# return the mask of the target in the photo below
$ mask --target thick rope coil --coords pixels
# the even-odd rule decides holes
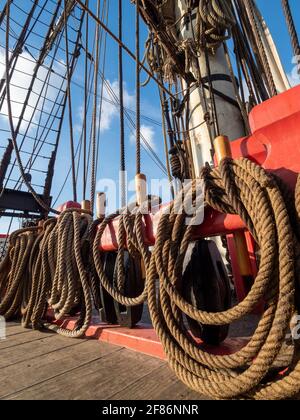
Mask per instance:
[[[86,254],[92,217],[85,210],[69,209],[64,212],[56,219],[50,219],[43,224],[42,233],[38,233],[41,228],[31,228],[15,232],[10,237],[10,243],[7,255],[0,268],[0,312],[8,319],[22,315],[22,325],[26,328],[40,329],[44,327],[51,329],[62,335],[70,337],[82,337],[90,324],[92,313],[92,296],[87,265],[88,258]],[[49,304],[54,310],[56,320],[63,320],[66,316],[80,314],[75,329],[71,331],[58,326],[45,323],[46,313]]]
[[[147,299],[153,325],[161,341],[171,368],[188,387],[202,394],[219,399],[245,398],[256,399],[282,399],[294,397],[300,390],[300,370],[299,345],[296,339],[291,341],[293,354],[282,359],[293,315],[299,313],[299,277],[300,176],[296,189],[295,201],[291,199],[291,194],[281,181],[248,159],[224,159],[218,169],[204,168],[202,174],[205,186],[205,203],[221,213],[239,215],[256,241],[260,251],[260,261],[258,274],[248,295],[244,301],[224,312],[210,313],[199,310],[184,300],[180,293],[184,260],[189,245],[193,240],[193,223],[186,224],[186,213],[179,214],[174,203],[164,210],[159,223],[155,247],[151,254],[144,242],[143,229],[143,208],[134,208],[134,212],[122,211],[108,217],[99,224],[93,245],[93,253],[95,268],[103,286],[112,297],[122,305],[129,306],[139,305]],[[23,313],[23,325],[38,328],[44,325],[68,337],[82,337],[90,323],[92,310],[92,293],[87,271],[88,260],[84,254],[85,245],[90,236],[92,217],[81,210],[68,210],[55,219],[45,222],[42,232],[38,234],[38,228],[25,229],[10,235],[9,251],[0,266],[0,313],[9,319]],[[194,341],[183,321],[185,315],[205,325],[227,325],[248,315],[261,302],[265,302],[265,310],[251,339],[245,347],[233,354],[221,356],[209,353]],[[121,256],[117,263],[118,279],[113,286],[106,277],[102,264],[99,246],[104,230],[118,216],[120,216],[119,243],[120,256],[126,246],[131,255],[142,260],[146,270],[145,288],[139,296],[131,299],[123,295],[124,275]],[[80,314],[75,331],[43,324],[44,316],[48,303],[55,309],[56,318],[61,319],[72,312]],[[201,205],[198,201],[199,187],[195,180],[183,193],[185,204],[191,201],[196,207]],[[277,366],[289,368],[280,376],[275,374]],[[157,291],[157,280],[159,280],[159,295]]]
[[[178,377],[190,388],[202,394],[219,399],[245,398],[258,399],[282,399],[292,397],[300,391],[300,365],[297,341],[292,348],[286,347],[286,335],[289,331],[292,318],[298,305],[295,290],[299,285],[299,269],[297,265],[297,259],[299,255],[299,244],[296,233],[295,212],[289,202],[290,193],[281,181],[247,159],[235,160],[225,159],[217,169],[204,168],[202,175],[206,187],[205,198],[206,204],[223,213],[238,214],[243,220],[259,246],[260,252],[260,261],[259,272],[249,293],[245,300],[229,310],[219,313],[210,313],[198,310],[183,299],[179,291],[182,277],[184,260],[189,244],[193,239],[193,223],[185,224],[186,214],[177,214],[173,202],[162,214],[158,228],[155,247],[151,255],[143,242],[141,209],[136,209],[135,216],[123,215],[120,222],[119,247],[126,243],[142,255],[147,272],[145,290],[141,295],[133,299],[125,298],[120,291],[110,285],[105,276],[100,258],[99,243],[106,226],[113,221],[118,214],[113,215],[102,222],[96,236],[93,249],[96,268],[104,288],[122,305],[137,305],[148,297],[148,304],[153,325],[161,341],[171,367]],[[265,302],[265,310],[253,336],[245,347],[233,354],[223,356],[211,354],[194,342],[183,321],[184,314],[205,325],[227,325],[248,315],[261,301]],[[196,206],[197,186],[193,182],[184,194],[184,200],[188,203],[191,198]],[[284,375],[275,377],[272,382],[268,379],[278,366],[289,368]],[[300,210],[299,188],[300,182],[299,178],[296,196],[296,208]],[[159,295],[155,286],[159,278]]]
[[[290,328],[290,322],[295,309],[295,288],[299,275],[295,267],[295,250],[298,244],[292,229],[287,208],[275,178],[269,175],[260,167],[245,159],[236,161],[224,160],[218,170],[204,169],[203,176],[206,186],[206,202],[215,209],[227,213],[239,214],[256,240],[260,248],[261,257],[259,272],[251,290],[245,300],[229,310],[222,313],[209,313],[198,310],[184,300],[176,289],[181,279],[185,254],[192,238],[193,226],[185,226],[185,215],[176,215],[172,204],[162,217],[159,224],[156,243],[150,263],[147,267],[148,301],[152,322],[161,341],[171,367],[180,379],[190,388],[210,397],[221,399],[235,398],[280,399],[291,397],[300,392],[300,364],[296,353],[291,367],[283,377],[271,382],[265,381],[281,351],[285,343],[286,334]],[[246,316],[261,300],[265,300],[265,311],[252,338],[243,349],[232,355],[221,356],[210,354],[197,345],[186,330],[183,322],[183,313],[205,325],[224,325]],[[160,291],[158,298],[156,290],[156,280],[158,276]],[[193,185],[188,194],[193,194]]]
[[[196,37],[199,39],[201,45],[203,39],[205,42],[205,46],[210,52],[215,53],[216,51],[222,43],[231,38],[231,29],[236,23],[233,15],[231,9],[230,1],[226,0],[199,0],[198,14],[197,31]]]
[[[19,230],[11,234],[9,240],[8,249],[5,256],[0,265],[0,315],[9,320],[21,315],[21,307],[23,299],[23,294],[26,287],[26,283],[28,279],[26,269],[30,259],[31,249],[34,245],[38,234],[38,228],[29,228]]]
[[[145,282],[144,289],[139,296],[133,297],[127,297],[123,294],[125,277],[124,270],[124,250],[126,246],[129,252],[132,257],[140,259],[147,263],[150,259],[150,253],[148,248],[144,243],[142,220],[143,215],[137,210],[131,214],[128,213],[128,209],[116,213],[106,218],[99,226],[94,241],[93,248],[93,252],[95,268],[101,283],[105,290],[120,304],[128,307],[137,306],[146,301],[147,297],[147,282]],[[103,234],[106,228],[117,217],[119,217],[118,243],[117,270],[117,280],[115,285],[112,285],[105,272],[100,250],[101,240]]]

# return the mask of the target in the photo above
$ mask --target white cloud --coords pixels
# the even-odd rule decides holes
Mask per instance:
[[[106,131],[110,129],[114,121],[119,115],[119,109],[118,105],[112,104],[103,100],[102,111],[101,122],[100,126],[102,131]],[[112,81],[114,82],[107,81],[109,86],[104,85],[103,94],[104,99],[115,102],[114,96],[119,97],[119,86],[118,81]],[[124,97],[124,105],[126,108],[130,108],[134,106],[135,102],[135,95],[131,95],[127,89],[125,83],[124,85],[123,93]],[[114,95],[110,92],[113,91]]]
[[[156,150],[155,137],[155,133],[154,129],[150,126],[145,125],[141,125],[141,133],[144,138],[154,151]],[[136,141],[136,137],[134,133],[131,133],[130,138],[130,142],[134,145]]]
[[[16,126],[20,117],[27,94],[32,78],[36,64],[31,55],[24,51],[19,57],[10,82],[10,94],[12,102],[12,111],[14,118],[14,125]],[[62,82],[62,78],[52,72],[49,78],[49,84],[54,85],[46,88],[43,81],[47,79],[48,71],[46,67],[40,67],[37,76],[39,80],[35,80],[33,87],[33,92],[30,96],[28,104],[24,114],[24,120],[30,121],[31,117],[33,116],[32,120],[34,123],[38,122],[40,116],[40,112],[33,112],[36,106],[40,109],[51,110],[53,105],[51,101],[55,100]],[[6,61],[4,52],[0,50],[0,77],[5,78],[6,67],[5,62]],[[7,102],[5,99],[1,111],[1,118],[7,122],[8,120],[7,116],[8,111]],[[26,129],[28,122],[23,121],[20,129]],[[59,74],[60,72],[62,64],[57,64],[55,69]],[[41,91],[43,96],[46,96],[47,100],[46,101],[38,96]],[[31,126],[30,131],[35,125]]]

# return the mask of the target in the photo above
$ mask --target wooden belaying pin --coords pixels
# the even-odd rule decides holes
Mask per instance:
[[[82,201],[81,205],[81,209],[87,211],[89,211],[90,213],[91,209],[91,202],[89,200],[86,200]]]
[[[136,196],[136,201],[138,206],[142,206],[147,200],[147,179],[145,175],[143,174],[137,174],[135,178]]]
[[[106,194],[103,192],[99,192],[97,193],[96,206],[96,211],[97,219],[104,219],[106,214]]]

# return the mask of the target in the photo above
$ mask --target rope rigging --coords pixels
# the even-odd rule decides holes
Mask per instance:
[[[293,16],[290,5],[289,0],[282,0],[282,6],[286,20],[287,25],[291,40],[291,41],[293,52],[298,61],[296,62],[299,62],[300,50],[300,45],[298,35],[294,21]],[[298,69],[299,74],[300,73],[300,69]]]
[[[280,179],[250,160],[225,158],[218,165],[205,163],[198,177],[191,137],[198,127],[206,126],[212,162],[215,156],[214,139],[222,134],[220,103],[240,111],[246,133],[250,133],[248,114],[251,107],[278,94],[273,63],[259,22],[255,0],[213,0],[185,1],[183,16],[177,17],[171,1],[135,0],[135,54],[124,44],[123,1],[118,1],[118,37],[108,28],[109,2],[98,0],[95,15],[91,9],[89,0],[65,1],[61,16],[61,1],[53,2],[57,7],[51,21],[39,52],[16,127],[11,88],[17,60],[28,39],[31,19],[41,23],[34,15],[38,2],[32,0],[31,12],[26,21],[26,28],[17,39],[14,48],[10,49],[11,25],[11,1],[6,2],[5,18],[6,27],[5,82],[0,88],[6,98],[11,142],[6,151],[8,161],[9,147],[13,146],[16,157],[7,179],[12,181],[16,162],[21,173],[15,179],[15,189],[26,186],[37,202],[45,211],[43,219],[37,226],[21,229],[9,235],[7,252],[0,264],[0,315],[9,320],[21,317],[23,328],[52,330],[65,337],[83,338],[92,321],[93,310],[101,310],[101,292],[105,291],[115,306],[129,310],[147,302],[152,323],[172,370],[183,383],[196,392],[217,399],[279,399],[292,398],[300,392],[300,364],[299,339],[286,340],[294,317],[300,310],[300,223],[300,174],[294,196]],[[190,248],[195,242],[195,223],[203,205],[199,200],[204,184],[204,206],[223,214],[238,215],[256,242],[259,265],[258,273],[245,299],[234,306],[213,311],[189,300],[185,292],[186,261]],[[140,202],[138,191],[136,203],[127,205],[125,179],[121,179],[121,208],[107,217],[104,211],[94,220],[96,186],[100,153],[101,127],[104,101],[115,106],[120,115],[119,167],[122,173],[127,169],[125,123],[136,136],[136,174],[141,177],[141,154],[142,146],[161,171],[167,175],[174,201],[162,209],[153,248],[145,240],[144,213],[157,204],[157,197],[147,196],[145,202]],[[186,321],[191,320],[201,327],[225,327],[248,316],[263,301],[263,312],[253,335],[245,347],[229,355],[219,355],[202,346],[190,331]],[[151,79],[157,84],[161,106],[165,164],[142,133],[141,90]],[[31,177],[31,171],[46,174],[45,197],[50,197],[51,184],[65,115],[67,107],[71,162],[61,188],[52,207],[38,195]],[[85,200],[89,181],[91,209],[69,208],[60,212],[54,209],[71,175],[74,203],[78,200],[79,175],[82,171],[83,200]],[[135,62],[135,111],[125,108],[124,79],[124,50]],[[118,94],[105,76],[107,53],[107,40],[109,36],[118,44]],[[72,82],[84,90],[84,98],[82,126],[76,143]],[[46,104],[51,86],[51,77],[59,58],[59,51],[64,53],[66,74],[62,75],[50,107]],[[40,68],[47,69],[32,116],[27,120],[26,111]],[[108,230],[118,222],[117,249],[109,254],[102,249],[102,242]],[[299,52],[299,43],[288,0],[282,1],[294,50]],[[47,171],[33,167],[46,144],[52,147]],[[84,52],[84,87],[72,79],[82,49]],[[145,56],[141,61],[141,16],[150,29]],[[212,60],[220,53],[224,55],[229,74],[214,71]],[[140,281],[133,293],[128,292],[130,264],[136,269]],[[78,22],[75,40],[71,40],[68,21],[73,18]],[[77,319],[74,330],[65,329],[62,322],[71,316]],[[234,97],[218,88],[220,81],[232,85]],[[201,108],[203,113],[198,124],[193,124],[193,116]],[[195,210],[191,222],[186,224],[188,206]],[[236,63],[232,59],[228,41],[232,39]],[[195,105],[191,100],[195,92],[199,94],[199,104]],[[141,71],[147,73],[148,81],[141,83]],[[32,143],[28,152],[23,147],[31,137]],[[35,137],[28,135],[31,126],[36,127]],[[180,213],[176,207],[178,198],[183,200]],[[49,321],[49,309],[54,313],[55,323]],[[113,269],[108,269],[108,257],[113,258]],[[22,122],[28,123],[24,134],[20,131]],[[81,37],[85,19],[85,43]],[[24,165],[22,155],[27,153],[29,157]],[[248,85],[249,95],[247,99],[244,84]],[[39,12],[46,11],[47,0]],[[50,218],[48,212],[54,213],[58,217]],[[185,179],[191,179],[190,183],[182,185]],[[49,133],[56,138],[50,143]],[[96,32],[91,36],[93,22]],[[173,178],[180,180],[174,187]],[[65,47],[60,46],[64,37]]]

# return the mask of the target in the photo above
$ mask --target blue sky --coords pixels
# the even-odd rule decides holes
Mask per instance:
[[[119,167],[119,124],[117,110],[111,105],[104,102],[103,107],[104,118],[102,122],[103,126],[100,139],[99,169],[98,178],[108,178],[117,179]],[[281,0],[256,0],[271,30],[287,73],[291,72],[293,65],[291,61],[292,55],[289,38],[281,8]],[[145,137],[151,144],[162,161],[165,162],[162,133],[159,125],[161,118],[161,112],[159,104],[157,88],[154,82],[150,82],[142,91],[142,114],[155,120],[158,124],[150,123],[147,119],[142,119],[142,123]],[[61,146],[59,151],[53,185],[53,197],[56,198],[70,165],[69,140],[69,133],[67,120],[63,127]],[[72,88],[75,134],[75,139],[77,143],[80,133],[79,128],[81,124],[83,100],[83,90],[78,86],[83,86],[84,80],[83,53],[74,76],[75,83]],[[131,109],[135,110],[135,62],[124,53],[124,71],[126,106]],[[107,37],[107,52],[105,72],[105,77],[117,93],[118,67],[117,54],[118,50],[116,43]],[[129,0],[124,0],[124,42],[133,52],[135,47],[135,9]],[[135,174],[135,146],[132,140],[132,133],[126,124],[126,162],[130,180]],[[164,177],[162,171],[155,166],[147,154],[142,152],[142,171],[150,177]],[[117,0],[109,0],[109,16],[108,25],[113,32],[117,34]],[[59,198],[58,204],[72,199],[71,183],[68,181],[66,188]],[[290,0],[298,28],[300,31],[300,17],[298,0]],[[13,0],[17,4],[28,10],[32,0]],[[82,170],[80,170],[78,181],[79,198],[81,199],[82,183]],[[147,28],[141,23],[142,46],[147,35]],[[8,220],[1,219],[0,224],[0,232],[5,232]],[[14,16],[16,20],[22,19],[22,13],[15,9]],[[4,34],[1,30],[0,41],[4,46]],[[93,27],[91,28],[90,49],[92,44]],[[0,0],[0,8],[2,9],[5,0]],[[5,124],[4,118],[0,118],[0,124]],[[95,6],[97,0],[90,0]],[[39,41],[32,37],[32,43]],[[91,115],[91,108],[88,114]],[[91,26],[95,25],[91,21]]]

